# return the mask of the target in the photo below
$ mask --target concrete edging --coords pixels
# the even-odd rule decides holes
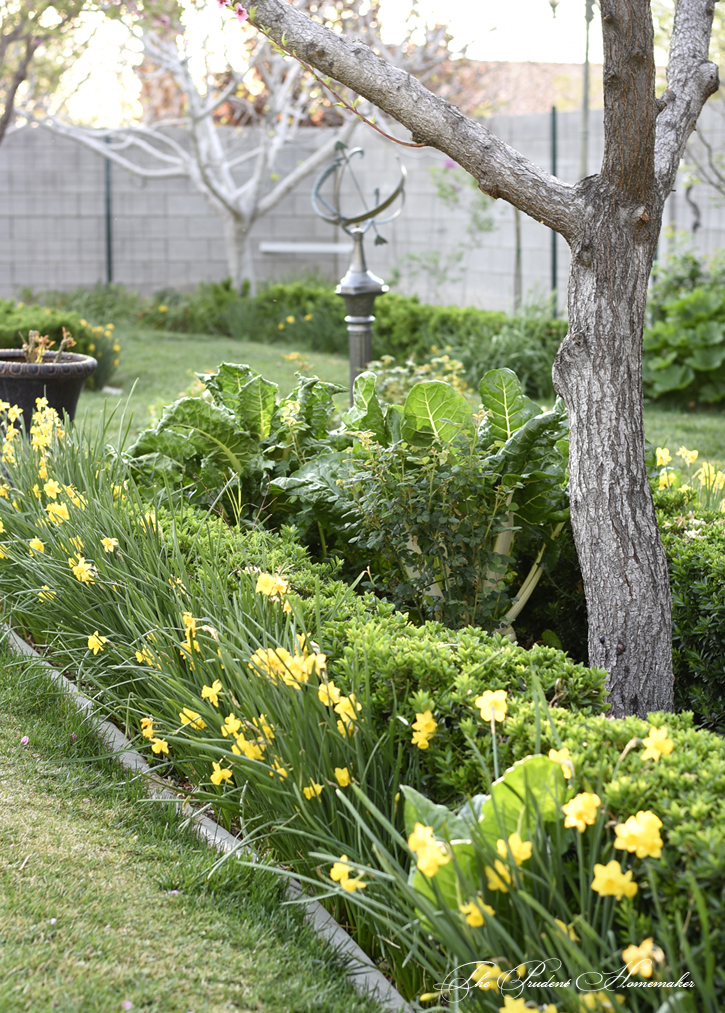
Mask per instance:
[[[133,748],[124,734],[112,723],[98,718],[96,705],[79,691],[77,687],[61,673],[56,670],[5,623],[8,642],[15,651],[33,658],[47,668],[51,679],[68,692],[79,710],[97,721],[97,731],[104,744],[115,753],[117,760],[127,769],[146,777],[149,792],[152,796],[174,801],[178,810],[190,817],[194,831],[219,851],[230,852],[240,850],[240,841],[207,816],[194,813],[190,806],[184,804],[164,779],[155,774],[142,755]],[[358,991],[375,999],[387,1010],[413,1013],[412,1008],[372,962],[368,956],[318,901],[311,899],[305,904],[305,919],[317,934],[348,959],[349,966],[347,976]],[[290,879],[287,892],[290,899],[296,900],[304,894],[298,881]]]

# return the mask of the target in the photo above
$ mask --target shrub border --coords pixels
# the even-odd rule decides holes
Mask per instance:
[[[218,851],[231,852],[240,850],[240,841],[207,816],[195,811],[170,788],[168,781],[154,773],[142,755],[133,748],[125,735],[112,723],[98,717],[96,704],[82,693],[66,676],[59,672],[7,624],[3,623],[0,629],[4,630],[9,646],[17,652],[33,659],[45,667],[50,678],[65,691],[79,711],[96,721],[96,730],[103,744],[114,751],[115,759],[125,768],[145,777],[149,794],[155,797],[173,801],[178,812],[189,817],[193,831]],[[359,992],[378,1001],[383,1009],[413,1013],[412,1009],[388,979],[377,969],[368,956],[318,901],[311,899],[305,902],[305,919],[319,937],[348,957],[350,963],[347,978]],[[295,901],[304,896],[298,880],[292,879],[288,882],[287,893],[290,900]],[[252,849],[241,847],[250,855],[254,855]]]

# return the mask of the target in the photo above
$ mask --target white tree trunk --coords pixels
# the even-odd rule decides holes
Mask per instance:
[[[226,213],[224,217],[224,229],[227,260],[229,271],[233,287],[241,293],[246,281],[248,284],[248,295],[256,295],[256,280],[254,268],[252,243],[250,239],[251,226],[242,217]]]

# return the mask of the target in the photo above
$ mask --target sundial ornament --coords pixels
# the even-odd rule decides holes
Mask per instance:
[[[350,161],[356,156],[364,157],[363,149],[357,148],[348,151],[344,145],[338,145],[338,155],[319,177],[313,188],[312,203],[314,211],[324,221],[341,227],[354,241],[352,259],[348,270],[335,291],[344,298],[347,311],[346,321],[349,335],[350,365],[350,404],[355,377],[365,370],[372,357],[372,325],[375,319],[372,313],[375,298],[389,289],[383,281],[367,269],[363,245],[364,236],[371,227],[376,233],[376,245],[386,242],[377,231],[378,226],[391,222],[402,212],[406,172],[401,163],[399,183],[388,197],[381,201],[379,188],[374,191],[374,206],[369,208]],[[345,216],[341,207],[342,182],[347,171],[363,208],[357,213]],[[332,195],[330,201],[322,195],[322,189],[332,176]],[[398,200],[400,204],[393,213],[381,218]]]

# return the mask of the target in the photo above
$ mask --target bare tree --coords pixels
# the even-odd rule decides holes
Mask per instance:
[[[175,85],[186,113],[181,117],[110,130],[90,130],[48,116],[43,125],[80,143],[138,176],[160,179],[187,177],[223,219],[229,274],[238,290],[246,281],[254,293],[255,285],[250,235],[254,223],[270,212],[302,181],[332,158],[338,144],[348,142],[358,123],[357,116],[343,106],[332,110],[336,131],[307,135],[318,142],[312,152],[284,175],[280,170],[280,154],[297,140],[300,126],[311,122],[325,95],[320,81],[302,71],[301,65],[260,34],[249,32],[241,45],[241,59],[227,62],[227,70],[220,74],[211,69],[211,53],[203,46],[206,66],[201,81],[193,72],[190,41],[180,30],[152,28],[140,21],[145,66]],[[409,41],[385,51],[390,60],[425,79],[449,54],[446,30],[440,26],[429,28],[418,46]],[[377,39],[377,4],[356,0],[346,4],[339,2],[334,22],[341,32],[362,27],[367,40]],[[298,11],[317,11],[317,0],[297,0]],[[239,125],[237,130],[223,129],[229,123]],[[330,6],[325,6],[325,17],[330,18]],[[367,8],[365,15],[358,15],[361,7]]]
[[[505,200],[563,236],[572,248],[568,296],[569,327],[553,368],[554,386],[566,402],[571,423],[570,466],[571,517],[588,606],[590,664],[606,668],[614,715],[671,709],[673,703],[671,604],[667,564],[658,529],[646,471],[641,376],[643,327],[647,285],[661,224],[664,202],[672,188],[685,146],[706,99],[718,89],[718,68],[707,60],[714,0],[677,0],[665,93],[656,98],[651,0],[602,0],[605,152],[600,172],[570,186],[547,173],[409,75],[381,59],[360,41],[326,29],[284,0],[257,0],[252,22],[269,37],[324,74],[356,91],[409,129],[414,140],[442,150],[472,174],[485,194]]]

